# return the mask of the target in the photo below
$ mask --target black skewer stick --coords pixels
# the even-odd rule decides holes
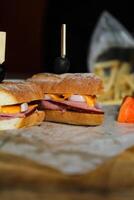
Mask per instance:
[[[70,65],[70,63],[67,57],[66,56],[66,24],[62,24],[61,31],[61,56],[56,58],[54,65],[54,72],[58,74],[67,73],[69,69]]]

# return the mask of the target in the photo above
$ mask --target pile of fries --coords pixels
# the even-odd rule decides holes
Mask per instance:
[[[130,96],[134,95],[134,72],[132,72],[132,67],[131,63],[118,60],[109,60],[111,61],[97,62],[94,67],[94,72],[102,78],[104,82],[104,94],[99,98],[100,102],[104,103],[105,104],[120,104],[122,100],[125,96]]]

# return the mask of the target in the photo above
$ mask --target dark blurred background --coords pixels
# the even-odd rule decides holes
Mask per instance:
[[[67,23],[67,55],[71,63],[71,66],[69,72],[87,72],[87,52],[89,45],[90,38],[93,30],[100,15],[105,9],[115,16],[132,34],[134,30],[132,12],[133,14],[133,6],[122,1],[122,3],[117,5],[113,2],[106,1],[106,2],[94,0],[95,1],[76,1],[62,0],[64,1],[56,0],[0,0],[1,11],[0,12],[0,31],[7,31],[6,56],[6,66],[9,74],[31,74],[39,72],[53,72],[53,64],[56,57],[60,55],[60,28],[62,23]]]

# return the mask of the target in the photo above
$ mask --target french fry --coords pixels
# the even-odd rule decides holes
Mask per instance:
[[[131,64],[128,62],[123,62],[116,60],[112,60],[110,61],[100,62],[96,63],[94,69],[95,69],[94,72],[102,78],[104,83],[105,93],[98,99],[103,103],[112,102],[112,104],[119,103],[122,101],[122,97],[123,99],[126,95],[130,95],[134,94],[134,74],[131,73]],[[107,75],[107,70],[109,70],[109,72]]]

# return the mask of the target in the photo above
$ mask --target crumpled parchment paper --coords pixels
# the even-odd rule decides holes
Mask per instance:
[[[40,126],[36,126],[28,128],[16,130],[2,131],[0,133],[0,151],[6,152],[25,157],[35,161],[41,164],[55,168],[65,173],[70,174],[79,174],[91,171],[103,163],[110,158],[119,154],[129,147],[134,146],[134,124],[120,124],[115,121],[117,110],[117,106],[108,106],[104,108],[105,112],[105,121],[101,126],[91,127],[75,126],[55,123],[47,122],[43,122]]]

